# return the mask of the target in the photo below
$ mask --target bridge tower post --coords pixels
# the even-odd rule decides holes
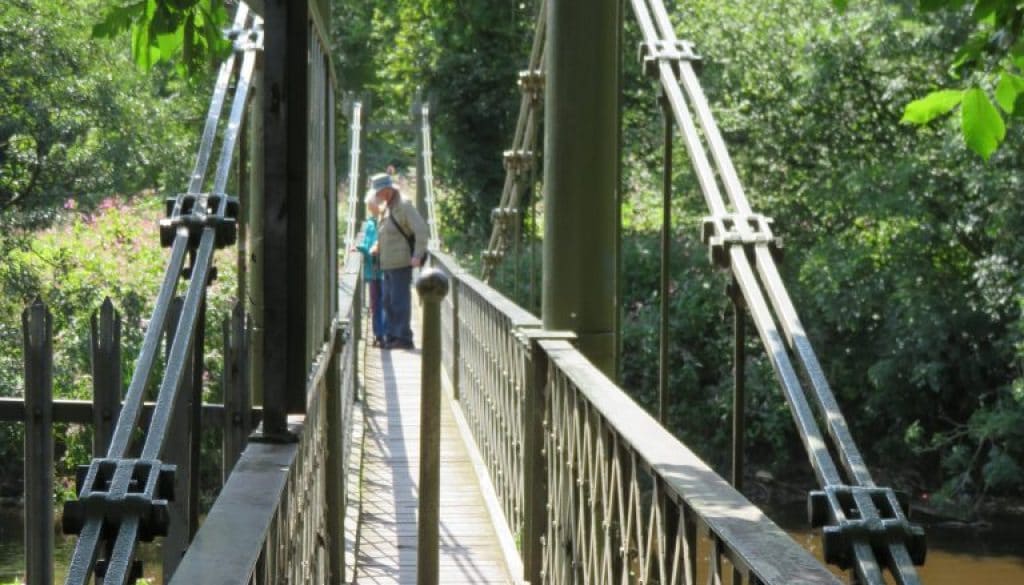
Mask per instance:
[[[304,412],[305,402],[302,390],[305,386],[305,330],[308,316],[307,287],[307,154],[309,3],[303,2],[264,2],[265,47],[256,102],[258,108],[255,139],[260,150],[253,153],[255,179],[252,192],[251,255],[251,298],[254,323],[251,351],[253,389],[262,395],[263,410],[262,435],[270,440],[287,436],[287,413]]]
[[[547,7],[548,32],[546,58],[544,169],[544,232],[542,318],[545,329],[570,330],[577,334],[580,351],[611,378],[616,376],[617,340],[618,132],[619,0],[549,0]]]

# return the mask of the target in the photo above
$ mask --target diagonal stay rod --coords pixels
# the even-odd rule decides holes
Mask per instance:
[[[892,490],[874,490],[875,484],[850,432],[777,269],[767,242],[760,240],[747,220],[753,213],[690,60],[687,56],[663,52],[660,47],[677,45],[678,41],[662,0],[630,0],[646,43],[654,50],[648,59],[656,59],[660,83],[676,117],[703,194],[715,217],[726,215],[726,203],[719,192],[718,179],[722,181],[730,202],[737,213],[728,229],[739,237],[728,245],[730,263],[780,382],[820,484],[826,488],[832,522],[845,532],[856,524],[883,529],[883,514],[873,498],[881,495],[887,514],[892,514],[891,521],[907,527],[907,520]],[[849,546],[852,553],[851,564],[857,580],[863,583],[883,583],[881,559],[900,584],[910,585],[919,583],[904,536],[887,540],[885,546],[877,546],[868,538],[854,536]],[[810,406],[809,397],[821,413],[829,436],[847,476],[857,487],[852,489],[845,487]],[[848,511],[829,488],[849,491],[854,511]],[[803,382],[793,369],[790,351],[806,376]],[[688,110],[687,97],[701,127],[699,135]],[[717,168],[711,168],[704,146],[705,140]],[[915,540],[915,553],[923,556],[922,541]],[[756,264],[756,277],[750,262]]]
[[[188,192],[193,193],[198,193],[202,191],[202,186],[212,152],[217,129],[230,80],[235,67],[235,55],[233,51],[224,61],[220,67],[198,151],[193,172],[190,177]],[[233,30],[237,31],[243,27],[248,13],[248,5],[244,3],[239,3],[233,23]]]

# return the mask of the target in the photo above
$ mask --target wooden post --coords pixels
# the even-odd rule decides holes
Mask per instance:
[[[258,320],[264,341],[253,361],[261,368],[259,375],[263,390],[263,440],[291,440],[287,427],[287,414],[305,412],[305,381],[309,350],[305,337],[310,312],[307,303],[307,221],[308,93],[309,13],[307,2],[266,2],[264,14],[265,49],[263,53],[262,84],[262,210],[262,250],[261,282],[254,284],[262,288],[262,314]]]
[[[102,457],[106,454],[120,410],[122,394],[121,349],[121,324],[119,315],[109,297],[104,300],[98,313],[94,313],[91,319],[91,368],[93,380],[93,457]]]
[[[733,487],[742,492],[743,480],[745,430],[745,331],[746,325],[745,302],[737,281],[734,277],[728,288],[728,294],[732,300],[734,317],[734,342],[733,365],[734,387],[732,441],[732,463],[731,476]]]
[[[449,286],[447,277],[437,269],[424,270],[415,284],[422,303],[423,320],[421,374],[421,401],[418,538],[417,547],[417,585],[437,585],[439,577],[439,496],[440,486],[441,350],[440,303],[448,292]]]
[[[660,303],[659,352],[658,398],[658,420],[664,426],[668,424],[669,396],[669,360],[670,314],[669,310],[671,251],[672,232],[671,227],[672,171],[673,155],[673,135],[674,125],[671,108],[666,95],[661,98],[663,118],[663,170],[661,248],[660,261],[660,287],[659,291]]]
[[[200,305],[194,338],[192,342],[192,355],[189,371],[192,376],[190,388],[191,392],[187,393],[190,407],[186,414],[188,421],[187,425],[190,451],[188,462],[190,467],[189,478],[188,519],[187,545],[198,531],[199,523],[200,469],[202,427],[201,423],[203,394],[203,383],[205,367],[205,342],[207,301],[204,291]]]
[[[522,424],[523,440],[522,455],[524,494],[524,509],[521,547],[524,574],[523,581],[531,583],[542,583],[543,543],[548,524],[548,507],[547,462],[545,452],[545,442],[546,432],[544,426],[547,403],[547,390],[549,358],[539,342],[547,340],[560,340],[573,342],[578,338],[574,333],[567,331],[528,330],[522,330],[522,335],[528,340],[530,357],[529,368],[525,373],[526,384],[524,398]]]
[[[347,471],[343,452],[344,442],[344,434],[342,412],[343,408],[341,390],[343,382],[340,377],[342,350],[345,343],[354,343],[357,338],[353,335],[346,340],[346,336],[352,329],[351,323],[341,322],[335,334],[331,362],[327,369],[324,395],[326,415],[326,429],[327,445],[325,499],[327,511],[328,557],[329,585],[341,585],[345,583],[344,566],[345,546],[344,542],[345,500]]]
[[[225,320],[223,327],[224,349],[224,365],[222,382],[225,417],[222,444],[222,479],[225,484],[246,443],[251,430],[251,399],[246,381],[248,369],[244,359],[247,355],[246,328],[244,308],[241,302],[236,302],[230,318]]]
[[[26,411],[25,422],[25,524],[26,568],[27,585],[51,585],[53,581],[53,485],[54,481],[52,424],[53,420],[52,390],[53,372],[52,341],[52,316],[41,300],[37,298],[23,313],[25,383],[24,394]]]
[[[544,428],[545,394],[548,372],[548,359],[537,338],[530,338],[531,370],[527,372],[523,411],[523,472],[524,494],[524,523],[521,547],[524,574],[523,580],[532,583],[542,583],[541,574],[543,558],[542,544],[547,525],[547,488],[546,465],[544,453]]]

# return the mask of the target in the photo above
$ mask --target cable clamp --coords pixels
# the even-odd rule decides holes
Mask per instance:
[[[535,154],[532,150],[519,149],[517,150],[506,150],[503,154],[503,161],[506,171],[517,175],[529,170],[533,166],[535,159]]]
[[[887,487],[867,487],[840,485],[830,485],[821,490],[810,492],[808,502],[809,520],[813,528],[823,527],[822,543],[825,561],[845,569],[851,567],[855,558],[854,545],[868,543],[874,550],[884,550],[893,545],[905,545],[913,563],[917,565],[924,565],[927,549],[925,532],[920,526],[909,521],[909,499],[905,493],[897,492]],[[867,497],[876,510],[863,510],[859,503]]]
[[[674,72],[679,76],[679,64],[683,62],[698,63],[703,59],[695,52],[694,43],[683,40],[670,41],[660,40],[652,42],[642,42],[639,46],[640,59],[644,69],[645,74],[655,78],[659,76],[659,65],[666,63],[672,66]]]
[[[233,50],[237,53],[243,53],[249,51],[264,51],[264,32],[261,24],[255,27],[248,29],[232,29],[225,31],[226,38],[231,41]]]
[[[772,219],[760,214],[723,214],[705,217],[702,225],[702,242],[709,247],[709,259],[713,265],[727,269],[730,264],[728,249],[734,245],[741,245],[749,249],[757,245],[767,245],[778,261],[781,261],[783,244],[781,238],[774,236],[771,229]],[[749,229],[739,229],[744,225]]]
[[[237,237],[237,219],[239,211],[238,199],[223,193],[180,193],[176,197],[165,199],[166,218],[160,221],[160,237],[162,247],[168,247],[172,245],[178,231],[183,228],[189,232],[189,244],[191,249],[197,248],[204,229],[209,227],[216,230],[215,244],[218,249],[235,244]]]
[[[545,78],[543,70],[539,68],[520,71],[518,75],[518,85],[522,93],[529,95],[534,102],[538,102],[543,95],[545,84]]]

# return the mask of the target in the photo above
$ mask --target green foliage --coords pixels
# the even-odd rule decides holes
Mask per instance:
[[[148,70],[160,63],[174,63],[178,72],[183,75],[198,74],[211,63],[219,62],[231,49],[231,43],[223,36],[223,30],[228,23],[228,14],[224,2],[216,0],[138,0],[109,7],[101,20],[92,27],[92,35],[96,38],[114,38],[130,31],[132,59],[141,70]]]
[[[961,112],[962,116],[961,124],[967,145],[987,161],[1005,137],[1005,126],[1001,116],[984,91],[976,88],[964,91]],[[1015,97],[1009,100],[1014,101]]]
[[[694,41],[704,59],[701,78],[754,209],[777,218],[776,232],[787,239],[784,278],[866,459],[903,488],[933,492],[959,504],[994,494],[1022,494],[1024,462],[1024,368],[1024,282],[1019,277],[1024,250],[1024,202],[1019,198],[1022,134],[1005,113],[1016,112],[1021,77],[1011,71],[992,83],[939,90],[948,58],[969,38],[976,23],[940,11],[912,19],[902,2],[853,3],[841,14],[814,0],[760,0],[733,4],[707,0],[679,4],[672,15],[681,37]],[[670,296],[670,428],[714,465],[726,464],[731,400],[731,306],[723,292],[725,279],[709,267],[698,237],[700,218],[707,214],[686,154],[677,149]],[[657,391],[661,122],[656,91],[635,60],[624,59],[622,309],[622,385],[642,404],[653,410]],[[750,460],[790,476],[802,459],[791,417],[759,342],[751,339],[747,362]],[[529,307],[529,244],[517,258],[511,250],[494,283],[510,297]],[[459,182],[441,205],[468,219],[481,198]],[[445,240],[459,250],[479,248],[472,230],[456,228]],[[506,144],[492,146],[486,133],[479,154],[495,161]],[[640,37],[628,13],[624,46],[635,46]],[[472,73],[457,78],[469,95],[481,77]],[[454,150],[435,151],[435,169],[446,167]],[[963,156],[964,128],[968,144],[989,160]],[[502,57],[520,67],[526,58]],[[470,254],[464,266],[478,267]]]
[[[109,43],[91,40],[80,25],[98,5],[94,0],[55,3],[38,0],[14,0],[0,5],[0,220],[4,233],[0,240],[11,237],[13,229],[45,226],[63,205],[89,209],[111,193],[130,192],[184,177],[194,139],[191,129],[197,113],[195,98],[180,94],[183,86],[161,74],[142,78]]]
[[[923,98],[914,101],[907,105],[904,115],[901,121],[916,124],[925,124],[940,116],[947,114],[954,108],[960,105],[964,98],[964,90],[939,90],[930,94]]]
[[[153,189],[173,193],[185,184],[208,90],[198,91],[163,66],[142,75],[115,42],[92,38],[84,22],[90,22],[103,4],[98,0],[59,2],[16,0],[0,4],[0,292],[0,396],[19,395],[22,387],[21,310],[38,294],[47,302],[54,317],[55,396],[85,399],[91,395],[89,356],[89,320],[105,296],[111,296],[123,319],[123,380],[128,381],[166,259],[158,244],[156,220],[161,211],[161,198]],[[81,425],[58,425],[56,432],[59,462],[58,499],[70,493],[74,465],[89,460],[91,432]],[[0,424],[0,473],[9,478],[20,477],[21,424]],[[211,288],[211,323],[220,323],[234,289],[227,284]],[[208,392],[214,391],[219,367],[219,326],[208,340]],[[222,281],[231,282],[234,263],[230,258],[220,262]],[[0,493],[13,487],[0,481]]]
[[[964,28],[949,66],[946,82],[952,81],[962,86],[965,100],[960,119],[961,133],[967,146],[986,161],[1004,140],[1005,123],[1002,115],[993,104],[993,99],[1008,116],[1021,115],[1014,105],[1024,89],[1024,84],[1018,74],[1024,70],[1024,8],[1015,0],[918,0],[917,5],[924,22],[937,22],[937,12],[949,12],[958,22],[955,27]],[[960,102],[950,103],[955,92],[951,90],[937,90],[907,105],[904,121],[920,125],[927,124],[935,118],[952,110]],[[838,10],[846,10],[849,0],[832,0]],[[948,54],[936,59],[939,64],[947,62]]]
[[[500,198],[504,172],[499,153],[510,146],[519,96],[516,87],[517,72],[526,66],[538,2],[509,3],[492,0],[458,3],[442,0],[391,0],[342,3],[332,11],[339,76],[344,89],[368,97],[370,125],[386,125],[388,129],[368,133],[366,148],[368,168],[372,171],[391,163],[402,169],[414,165],[414,137],[411,130],[394,129],[396,124],[411,121],[410,108],[419,87],[432,105],[434,159],[447,161],[435,168],[436,176],[464,194],[457,217],[445,217],[460,230],[483,238],[490,212]]]
[[[92,394],[89,321],[105,297],[111,298],[120,314],[122,325],[122,380],[129,382],[167,261],[166,251],[159,247],[158,220],[163,210],[161,199],[151,193],[132,204],[110,198],[93,214],[69,213],[54,227],[25,238],[24,247],[11,253],[3,263],[32,278],[5,281],[0,323],[0,356],[4,366],[0,371],[0,395],[17,395],[22,391],[20,314],[25,304],[37,295],[45,300],[53,316],[54,340],[54,395],[58,398],[90,399]],[[209,289],[204,398],[213,402],[219,399],[219,379],[222,363],[220,325],[229,314],[233,301],[235,276],[233,256],[226,251],[218,256],[220,280]],[[75,466],[91,459],[91,430],[79,425],[60,425],[55,434],[60,455],[58,499],[70,497]],[[13,457],[4,459],[20,466],[20,441],[4,446]],[[217,466],[212,453],[203,461],[205,472]],[[20,428],[14,427],[8,439],[13,441],[20,436]],[[148,399],[156,398],[154,381]]]

